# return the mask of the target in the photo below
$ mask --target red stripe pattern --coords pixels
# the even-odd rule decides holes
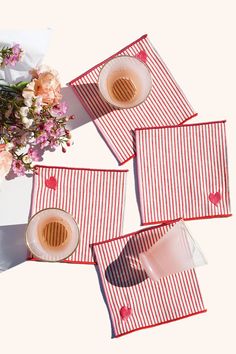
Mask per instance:
[[[120,55],[126,55],[133,56],[137,55],[141,52],[145,52],[147,56],[146,62],[152,75],[153,85],[151,93],[145,102],[135,108],[123,110],[113,109],[108,103],[104,102],[99,93],[97,84],[99,73],[103,65],[108,59],[70,82],[71,85],[84,107],[92,118],[94,123],[120,164],[124,163],[134,156],[135,152],[133,133],[134,128],[169,125],[177,125],[196,115],[185,96],[161,58],[145,35],[122,50],[110,58]]]
[[[226,142],[225,121],[183,125],[182,126],[145,129],[136,130],[137,161],[137,166],[141,216],[142,224],[146,225],[179,218],[190,219],[230,216],[230,204]]]
[[[190,270],[174,274],[161,279],[159,282],[155,282],[140,273],[141,265],[139,261],[138,254],[147,250],[164,235],[173,225],[173,221],[172,224],[165,224],[150,228],[141,230],[137,232],[93,245],[93,248],[98,266],[107,304],[112,322],[113,334],[117,337],[136,330],[162,324],[206,311],[203,302],[199,287],[198,281],[194,270]],[[131,314],[126,319],[122,319],[121,310],[125,308],[130,308]],[[132,279],[122,286],[118,286],[120,279]],[[109,275],[108,268],[112,268]]]
[[[90,243],[106,240],[112,236],[116,237],[122,232],[126,177],[128,171],[118,170],[101,170],[39,166],[37,175],[34,175],[31,215],[43,209],[52,207],[64,209],[72,215],[78,223],[80,232],[80,242],[76,251],[65,261],[76,263],[95,263],[92,254],[90,247]],[[57,182],[57,186],[55,189],[46,187],[46,182],[50,177],[54,177]]]

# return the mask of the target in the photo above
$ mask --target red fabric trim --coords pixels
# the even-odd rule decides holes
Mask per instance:
[[[94,66],[88,70],[71,81],[70,80],[69,85],[71,85],[76,81],[85,75],[92,71],[106,62],[114,57],[118,55],[128,48],[140,41],[147,37],[147,34],[146,34],[142,36],[128,45],[111,56],[104,60],[98,64]]]
[[[132,159],[137,155],[135,154],[132,155],[128,158],[125,160],[119,163],[120,166],[124,164]]]
[[[185,123],[191,119],[199,115],[197,114],[199,113],[196,113],[191,116],[187,118],[182,122],[178,125],[181,125]]]
[[[64,263],[79,264],[95,265],[98,263],[94,262],[90,262],[76,261],[65,260],[54,262],[47,261],[41,260],[37,258],[30,258],[26,260],[29,261],[35,261],[39,262],[54,263]]]
[[[110,169],[101,169],[85,168],[68,167],[58,166],[53,166],[39,165],[35,165],[35,167],[40,168],[55,168],[59,169],[76,170],[90,171],[107,172],[128,172],[129,170]]]
[[[121,334],[116,335],[115,338],[117,338],[128,334],[134,332],[144,329],[146,329],[154,327],[165,324],[172,322],[174,322],[185,318],[192,317],[192,316],[204,313],[208,312],[207,311],[207,309],[204,309],[204,310],[194,313],[184,316],[170,320],[163,322],[147,326],[140,327]]]
[[[196,220],[205,219],[209,219],[218,218],[229,217],[233,215],[231,214],[226,214],[220,215],[220,214],[218,215],[205,216],[199,217],[187,218],[183,218],[184,221]],[[168,222],[168,220],[164,221],[160,221],[146,222],[142,222],[141,225],[144,226],[159,224]]]
[[[224,123],[227,121],[225,120],[218,121],[206,122],[201,123],[183,124],[183,123],[197,115],[198,114],[196,114],[188,118],[183,122],[178,125],[176,125],[170,126],[172,125],[166,126],[158,126],[142,128],[136,128],[135,131],[147,130],[158,129],[172,128],[176,128],[190,126],[208,125],[211,124]]]
[[[115,240],[126,238],[133,235],[136,235],[142,232],[158,228],[159,227],[163,227],[163,226],[178,222],[179,221],[183,218],[178,218],[178,219],[166,221],[158,225],[146,228],[140,229],[138,231],[123,235],[107,240],[102,241],[90,244],[90,247],[102,244],[111,242]]]
[[[33,201],[35,197],[35,193],[36,193],[34,186],[35,180],[35,175],[36,175],[34,172],[33,177],[32,189],[30,203],[30,208],[28,216],[28,220],[30,219],[32,215],[33,205]]]

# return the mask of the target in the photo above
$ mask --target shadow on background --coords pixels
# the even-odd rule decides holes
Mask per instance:
[[[135,194],[136,198],[136,202],[138,207],[140,218],[140,223],[142,223],[141,216],[141,202],[139,188],[138,175],[137,164],[137,160],[136,155],[133,159],[133,166],[134,178]]]
[[[96,119],[118,109],[112,106],[104,100],[101,97],[97,83],[87,83],[85,84],[81,84],[77,86],[79,92],[82,97],[89,97],[89,101],[97,107],[93,112],[93,119]],[[69,109],[68,113],[74,115],[79,118],[81,117],[80,121],[76,127],[83,125],[91,121],[91,119],[87,112],[84,109],[79,99],[76,94],[70,86],[62,88],[63,99],[69,104]],[[86,116],[83,116],[85,112]]]
[[[68,111],[67,114],[70,115],[74,115],[75,119],[68,122],[67,125],[68,129],[72,130],[84,125],[85,124],[89,123],[91,120],[90,116],[88,114],[83,107],[80,101],[73,91],[71,87],[67,86],[69,87],[63,87],[61,91],[61,92],[63,96],[62,100],[66,102],[68,107]]]
[[[0,226],[0,272],[6,270],[19,264],[23,262],[27,259],[28,255],[28,250],[25,241],[25,232],[27,224],[20,224],[18,225]]]
[[[34,146],[34,150],[37,151],[38,155],[38,161],[33,163],[35,166],[38,162],[42,162],[43,160],[43,155],[45,151],[54,151],[55,149],[48,147],[42,150],[39,146]],[[5,178],[7,180],[11,180],[17,178],[17,175],[13,172],[12,168]],[[25,174],[25,177],[30,178],[32,178],[33,174],[34,173],[28,173],[30,174]]]

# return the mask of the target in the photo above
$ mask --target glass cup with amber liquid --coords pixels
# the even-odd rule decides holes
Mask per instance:
[[[116,108],[123,109],[132,108],[144,102],[147,98],[151,90],[152,84],[152,78],[148,66],[138,58],[130,56],[118,56],[105,63],[100,72],[98,80],[98,85],[101,96],[107,102]]]
[[[49,209],[44,209],[33,215],[28,224],[26,231],[26,243],[31,253],[37,258],[46,261],[56,262],[68,258],[76,249],[79,243],[79,228],[74,218],[64,210],[55,208],[47,208]]]

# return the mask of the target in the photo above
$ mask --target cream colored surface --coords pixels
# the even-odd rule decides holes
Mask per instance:
[[[208,312],[202,315],[128,335],[119,339],[110,339],[110,320],[99,287],[96,272],[92,266],[27,262],[0,274],[0,351],[4,354],[41,354],[88,353],[99,354],[154,353],[177,354],[223,353],[232,354],[236,352],[235,331],[236,305],[235,268],[236,233],[235,217],[225,219],[217,219],[187,222],[187,226],[204,251],[209,265],[198,270],[201,289]],[[227,128],[232,212],[235,212],[236,120],[235,85],[236,80],[235,19],[236,8],[234,0],[215,1],[157,0],[136,1],[132,0],[108,1],[43,1],[37,2],[23,1],[1,2],[0,12],[1,16],[0,28],[53,28],[52,41],[45,61],[58,69],[64,84],[73,78],[145,33],[147,33],[199,114],[192,122],[227,119]],[[68,89],[64,93],[71,103],[71,109],[79,118],[82,126],[74,130],[75,145],[65,155],[60,152],[46,154],[44,163],[71,166],[117,168],[116,161],[83,110],[78,105],[73,93]],[[27,221],[31,187],[31,179],[19,178],[3,184],[0,194],[0,225],[22,224]],[[139,228],[139,215],[136,203],[133,180],[133,164],[131,160],[124,168],[129,168],[124,231],[128,232]]]

